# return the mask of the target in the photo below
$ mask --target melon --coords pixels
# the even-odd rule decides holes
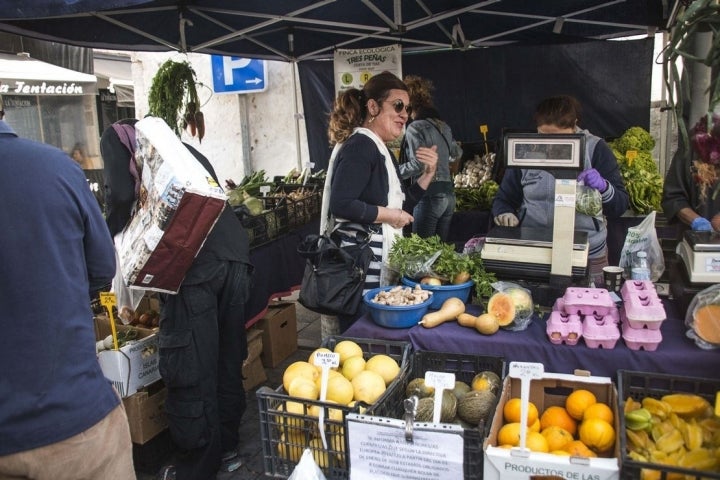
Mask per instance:
[[[490,297],[487,308],[487,312],[495,317],[500,327],[508,326],[512,323],[515,317],[515,306],[513,298],[508,294],[504,292],[496,292]]]
[[[492,415],[496,402],[496,396],[491,390],[474,390],[465,394],[457,403],[457,414],[461,419],[470,424],[475,426],[479,425],[481,421],[488,421]]]
[[[534,308],[532,297],[530,293],[526,289],[519,287],[512,287],[504,290],[504,292],[510,296],[513,302],[515,309],[515,317],[521,319],[527,318],[532,315]]]
[[[477,374],[476,374],[471,383],[472,390],[488,390],[494,393],[500,392],[502,380],[494,371],[483,371]]]
[[[422,398],[429,397],[434,395],[434,387],[430,387],[425,384],[424,378],[415,378],[409,382],[405,390],[406,398],[408,398],[414,395],[421,399]]]
[[[452,391],[455,395],[457,399],[461,398],[464,394],[471,390],[471,389],[470,385],[464,382],[460,381],[455,381],[455,385]]]
[[[452,392],[453,391],[445,389],[443,392],[440,416],[440,422],[445,423],[450,423],[454,421],[456,414],[458,400]],[[415,419],[419,422],[433,422],[434,406],[434,397],[427,397],[419,400],[417,406]]]

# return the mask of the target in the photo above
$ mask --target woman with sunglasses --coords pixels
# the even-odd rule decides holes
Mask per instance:
[[[324,192],[321,219],[321,233],[334,231],[347,243],[362,243],[369,236],[373,257],[366,274],[365,290],[391,283],[382,266],[387,260],[389,251],[396,237],[402,235],[402,229],[414,220],[410,212],[424,194],[435,175],[437,160],[436,147],[420,148],[416,153],[417,160],[425,166],[415,185],[403,191],[394,157],[385,144],[400,137],[411,110],[407,89],[403,81],[392,73],[383,72],[372,77],[361,90],[353,88],[341,92],[336,99],[329,121],[329,138],[334,147],[329,163]],[[350,326],[354,318],[340,318],[340,333]]]
[[[422,147],[437,146],[438,164],[435,177],[428,188],[427,193],[419,202],[413,212],[415,220],[412,225],[412,231],[425,239],[436,234],[444,241],[448,240],[451,221],[456,202],[453,180],[449,165],[462,157],[462,150],[454,139],[449,125],[442,120],[439,113],[434,107],[431,94],[434,88],[431,81],[414,75],[405,76],[404,82],[407,86],[413,111],[411,115],[412,120],[407,129],[401,148],[401,160],[399,169],[402,179],[411,179],[422,173],[423,166],[416,157],[416,152]]]

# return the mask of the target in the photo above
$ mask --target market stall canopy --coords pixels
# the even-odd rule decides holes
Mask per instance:
[[[59,95],[64,96],[96,94],[96,76],[71,70],[30,58],[26,53],[17,55],[0,53],[0,95]]]
[[[29,37],[87,47],[121,50],[194,52],[288,61],[331,57],[335,48],[367,48],[401,43],[404,52],[474,48],[516,43],[534,44],[575,42],[580,40],[617,38],[640,34],[651,34],[666,25],[674,0],[555,0],[551,2],[534,0],[301,0],[249,0],[230,2],[226,0],[86,0],[74,2],[63,0],[37,0],[19,5],[16,0],[0,0],[0,30]]]

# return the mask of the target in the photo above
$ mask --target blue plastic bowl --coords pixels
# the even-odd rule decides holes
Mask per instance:
[[[435,310],[439,310],[447,298],[456,297],[467,303],[469,299],[471,290],[475,282],[471,280],[462,284],[452,285],[439,285],[441,286],[420,284],[421,288],[433,292],[432,298],[432,302],[429,308]],[[407,277],[403,277],[401,281],[403,285],[414,287],[414,286],[419,283]]]
[[[420,304],[407,306],[392,306],[379,304],[371,301],[379,292],[389,290],[397,286],[387,286],[373,289],[364,294],[363,299],[373,321],[379,325],[388,328],[409,328],[417,325],[428,310],[432,301],[432,295],[424,302]]]

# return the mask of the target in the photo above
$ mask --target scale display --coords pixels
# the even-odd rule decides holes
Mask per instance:
[[[506,157],[506,164],[508,168],[527,168],[549,170],[561,170],[566,169],[581,170],[584,161],[585,139],[584,134],[548,134],[526,133],[507,133],[504,138]]]

